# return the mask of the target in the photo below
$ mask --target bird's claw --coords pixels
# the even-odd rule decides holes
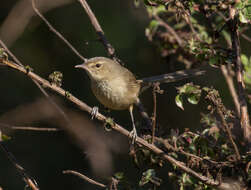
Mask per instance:
[[[93,118],[97,116],[99,109],[97,106],[95,106],[92,108],[91,115],[91,120],[95,119]]]
[[[131,139],[131,143],[133,146],[135,142],[137,137],[137,132],[135,128],[129,133],[129,138]]]

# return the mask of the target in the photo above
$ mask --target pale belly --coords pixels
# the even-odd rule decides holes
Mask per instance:
[[[92,82],[92,90],[97,99],[106,107],[110,109],[117,110],[121,110],[128,109],[131,105],[137,101],[138,91],[135,91],[135,94],[132,90],[129,94],[129,91],[127,87],[123,82],[124,81],[112,81],[112,83],[108,84],[104,81],[98,83]]]

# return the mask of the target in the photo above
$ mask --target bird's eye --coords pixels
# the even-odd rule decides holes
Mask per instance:
[[[96,64],[96,68],[100,68],[101,66],[101,64]]]

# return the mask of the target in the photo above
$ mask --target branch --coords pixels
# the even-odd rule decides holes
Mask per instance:
[[[221,70],[226,81],[230,92],[234,102],[236,112],[237,112],[238,117],[240,117],[240,104],[238,100],[238,96],[234,85],[233,78],[229,72],[226,66],[225,65],[221,65]]]
[[[153,83],[157,82],[162,83],[169,83],[174,82],[185,79],[192,77],[200,76],[205,74],[206,72],[205,70],[199,69],[191,69],[187,70],[177,71],[176,72],[164,74],[162,75],[155,76],[144,78],[138,81],[145,83]]]
[[[230,27],[232,43],[232,49],[235,54],[235,61],[237,82],[238,88],[238,92],[240,107],[240,124],[242,128],[245,141],[248,143],[248,149],[251,149],[251,132],[249,116],[248,112],[247,103],[245,97],[245,88],[243,76],[243,66],[241,62],[240,53],[241,52],[240,45],[239,36],[238,25],[238,21],[237,14],[236,16],[235,14],[230,23]]]
[[[104,33],[97,19],[91,9],[86,1],[87,0],[78,0],[79,2],[85,10],[95,30],[101,41],[105,47],[109,56],[110,57],[114,58],[115,56],[115,50],[111,44],[110,44],[106,38]]]
[[[64,169],[63,174],[71,174],[75,175],[84,180],[85,180],[90,183],[98,186],[104,188],[108,187],[107,186],[101,183],[89,178],[89,177],[86,176],[78,172],[71,170],[65,170]]]
[[[42,78],[33,72],[32,71],[28,71],[23,67],[16,64],[5,59],[0,59],[0,63],[3,63],[14,69],[23,73],[27,76],[36,81],[40,84],[45,88],[47,88],[63,96],[64,96],[70,101],[76,105],[82,110],[88,112],[90,115],[92,112],[92,108],[90,107],[85,103],[58,86],[53,85],[48,81]],[[135,143],[142,146],[160,156],[164,159],[195,178],[208,185],[216,186],[220,184],[218,181],[212,179],[202,175],[193,170],[186,166],[183,162],[179,161],[168,155],[162,150],[154,145],[149,143],[143,139],[139,137],[137,137],[135,141]],[[132,138],[129,131],[125,129],[117,123],[113,123],[111,126],[112,129],[127,137]],[[95,116],[97,120],[107,123],[108,118],[107,118],[103,115],[101,113],[97,113]]]

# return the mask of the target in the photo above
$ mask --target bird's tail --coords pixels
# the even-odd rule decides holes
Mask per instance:
[[[146,124],[147,130],[152,130],[152,123],[151,119],[148,114],[145,110],[145,109],[139,98],[138,98],[136,103],[135,104],[138,109],[140,113],[140,114],[144,120]]]

